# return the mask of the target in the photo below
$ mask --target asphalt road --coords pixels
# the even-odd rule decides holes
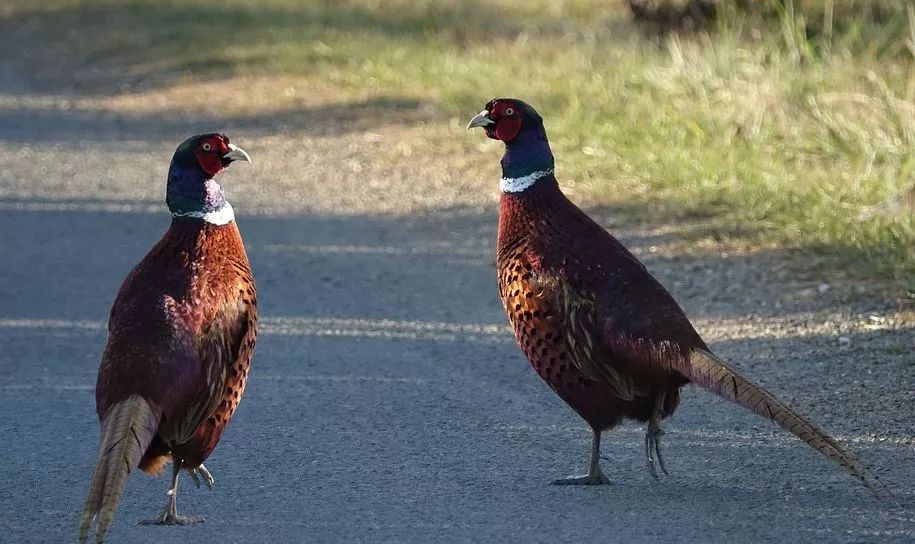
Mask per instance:
[[[549,486],[549,480],[585,470],[590,436],[578,418],[539,381],[510,338],[497,298],[492,252],[496,213],[492,200],[407,214],[289,211],[281,206],[286,196],[251,197],[259,213],[246,213],[245,192],[231,188],[248,178],[268,183],[258,164],[272,164],[266,150],[249,170],[230,173],[227,183],[259,285],[262,325],[247,392],[227,433],[207,465],[218,481],[212,493],[184,484],[178,497],[181,512],[207,516],[204,525],[180,528],[136,526],[164,505],[167,478],[132,474],[110,535],[110,542],[152,543],[255,542],[915,542],[913,329],[900,322],[892,302],[849,296],[853,287],[835,287],[821,294],[817,280],[773,273],[785,255],[766,252],[736,257],[711,253],[681,257],[663,252],[668,233],[623,231],[624,237],[675,292],[720,354],[826,427],[873,466],[899,497],[901,507],[877,500],[851,478],[778,429],[701,391],[688,390],[675,417],[666,422],[666,453],[672,477],[655,483],[644,466],[641,429],[630,425],[604,436],[605,469],[613,485],[587,488]],[[136,177],[121,176],[175,147],[165,136],[151,142],[119,141],[117,130],[87,141],[78,139],[82,124],[60,139],[51,132],[31,132],[9,103],[0,112],[21,122],[0,130],[0,413],[0,542],[75,542],[78,515],[99,445],[93,389],[109,306],[124,275],[166,229],[170,217],[158,201],[164,165]],[[305,169],[297,173],[306,194],[310,183],[334,183],[333,172]],[[297,145],[338,146],[332,138],[295,135]],[[251,137],[254,148],[270,147]]]

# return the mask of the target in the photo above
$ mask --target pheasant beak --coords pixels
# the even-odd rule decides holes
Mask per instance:
[[[247,152],[241,148],[234,145],[235,144],[228,144],[229,152],[222,156],[223,162],[227,164],[234,161],[241,160],[251,163],[251,159]]]
[[[468,130],[472,128],[481,127],[487,127],[495,124],[495,122],[488,116],[489,112],[485,110],[483,110],[470,120],[469,124],[467,126]]]

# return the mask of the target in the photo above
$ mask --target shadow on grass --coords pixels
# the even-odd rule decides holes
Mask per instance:
[[[421,102],[409,99],[380,97],[356,102],[344,102],[314,107],[296,107],[273,112],[247,115],[225,115],[175,111],[133,115],[74,108],[65,109],[29,107],[0,107],[0,141],[27,142],[55,142],[135,140],[140,141],[181,139],[184,135],[223,129],[233,132],[244,132],[251,135],[268,135],[294,130],[321,136],[329,136],[363,131],[390,123],[408,125],[428,120],[430,112]]]
[[[827,243],[781,244],[778,250],[758,248],[772,246],[763,223],[743,224],[730,220],[727,211],[722,209],[720,203],[700,204],[694,209],[670,210],[670,202],[649,199],[639,201],[591,207],[588,211],[612,231],[619,228],[625,230],[639,228],[650,232],[639,237],[649,246],[675,245],[690,253],[694,247],[706,248],[712,246],[722,247],[724,252],[735,253],[728,248],[738,249],[737,253],[750,252],[757,255],[776,252],[784,254],[788,260],[781,266],[793,276],[804,281],[835,281],[839,280],[877,283],[888,280],[895,280],[902,291],[915,288],[915,262],[905,246],[874,243],[862,243],[852,239]]]
[[[435,50],[435,43],[464,47],[468,44],[516,37],[524,28],[516,12],[478,0],[455,2],[405,3],[391,10],[333,1],[233,5],[229,2],[132,0],[118,3],[100,1],[55,7],[23,8],[0,20],[0,36],[6,36],[10,43],[36,43],[16,54],[36,90],[47,92],[75,92],[79,94],[110,94],[140,85],[146,88],[166,87],[190,73],[212,77],[228,76],[238,72],[308,73],[318,65],[329,64],[357,71],[364,57],[375,53],[379,45],[407,46],[419,50]],[[537,29],[539,33],[559,29],[559,21],[545,21]]]

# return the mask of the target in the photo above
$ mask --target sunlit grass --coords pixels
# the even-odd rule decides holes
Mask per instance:
[[[621,209],[634,202],[646,216],[628,218],[653,223],[701,218],[712,228],[702,235],[744,244],[772,244],[834,252],[853,266],[915,287],[915,222],[910,212],[891,216],[867,211],[915,185],[915,71],[915,26],[903,3],[818,0],[774,3],[763,17],[725,9],[717,29],[690,35],[660,35],[633,27],[621,2],[590,0],[549,1],[369,0],[302,2],[291,0],[50,0],[38,8],[23,0],[15,0],[5,8],[6,24],[45,30],[47,56],[36,50],[35,62],[58,66],[55,76],[81,78],[89,89],[111,84],[111,74],[90,69],[100,64],[117,66],[125,78],[141,85],[165,85],[177,80],[282,74],[335,87],[341,93],[415,98],[436,106],[441,115],[431,120],[425,132],[428,153],[440,153],[443,161],[458,154],[478,153],[479,138],[455,138],[457,120],[470,116],[492,95],[524,97],[544,114],[564,181],[575,181],[576,197],[592,205],[611,204]]]

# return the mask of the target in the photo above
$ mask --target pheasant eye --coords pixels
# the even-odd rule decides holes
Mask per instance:
[[[510,108],[506,108],[505,113],[506,116],[510,116],[513,115],[514,111],[513,108],[509,107]]]
[[[205,151],[210,151],[212,150],[212,146],[211,144],[207,142],[202,145],[202,149]]]

